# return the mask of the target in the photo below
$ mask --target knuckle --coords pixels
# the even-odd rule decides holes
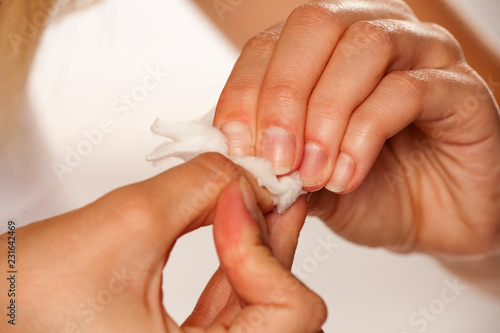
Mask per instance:
[[[106,217],[106,221],[116,225],[117,230],[127,229],[132,231],[137,229],[146,230],[150,230],[149,223],[152,219],[153,210],[151,207],[151,202],[148,198],[148,195],[142,189],[139,183],[119,188],[105,195],[100,201],[105,202],[103,205],[103,211]]]
[[[330,122],[336,122],[340,120],[342,115],[338,111],[339,102],[330,96],[320,96],[322,97],[312,95],[308,106],[308,110],[314,111],[314,117]]]
[[[414,17],[414,15],[413,11],[406,1],[402,0],[392,0],[391,4],[394,9],[399,13],[403,15],[403,17]]]
[[[381,10],[381,6],[383,6],[384,17],[391,17],[402,20],[412,21],[416,22],[418,19],[412,9],[410,5],[408,5],[407,1],[403,0],[385,0],[383,1],[372,1],[375,3],[371,4],[374,6],[372,10],[377,11]]]
[[[269,30],[265,31],[259,33],[255,35],[249,40],[245,44],[243,48],[243,52],[249,52],[249,51],[258,53],[262,53],[266,51],[273,50],[278,42],[280,34],[278,31]]]
[[[318,25],[323,26],[326,24],[331,24],[334,20],[335,7],[321,3],[315,2],[311,2],[296,8],[290,15],[287,22],[292,24],[309,26],[314,25],[314,26]]]
[[[395,71],[387,74],[386,78],[390,80],[395,89],[393,90],[410,97],[423,98],[427,91],[427,83],[425,74],[418,74],[417,72],[409,71]]]
[[[104,221],[112,228],[126,234],[140,233],[153,238],[158,237],[158,218],[164,219],[165,210],[158,210],[158,190],[163,190],[157,187],[157,183],[151,179],[146,181],[133,184],[119,188],[107,194],[95,203],[99,218],[95,220]],[[183,166],[189,174],[203,175],[195,189],[188,189],[193,193],[201,193],[211,200],[217,197],[222,189],[232,181],[239,179],[242,173],[240,168],[223,155],[216,153],[204,153],[192,159]]]
[[[356,150],[358,146],[362,146],[368,141],[372,141],[377,135],[381,135],[380,130],[377,126],[377,119],[378,115],[375,115],[371,112],[367,113],[363,112],[355,112],[351,117],[350,123],[355,125],[351,126],[350,137],[350,141],[354,147],[352,148]]]
[[[249,113],[253,112],[252,108],[256,99],[257,99],[259,88],[258,84],[251,78],[243,78],[239,77],[237,82],[234,81],[226,86],[219,97],[217,109],[226,115],[226,114],[236,114],[239,116],[243,113]]]
[[[204,182],[214,183],[221,187],[225,186],[232,180],[237,179],[241,175],[241,171],[238,166],[226,157],[218,153],[204,153],[194,158],[190,161],[194,166],[195,168],[200,169],[195,173],[204,175]]]
[[[444,49],[444,52],[440,52],[446,54],[450,58],[449,61],[452,62],[456,62],[460,61],[464,59],[462,48],[459,42],[447,29],[436,23],[426,22],[424,25],[437,39]]]
[[[457,82],[466,87],[471,91],[474,89],[480,89],[488,90],[488,87],[486,83],[478,73],[478,72],[473,69],[467,62],[463,61],[457,64],[455,74]]]
[[[353,53],[357,54],[362,53],[368,54],[370,56],[376,55],[378,56],[382,56],[390,54],[394,51],[394,45],[395,45],[391,31],[381,22],[369,21],[358,21],[351,25],[346,32],[347,46],[353,48]]]
[[[268,102],[277,103],[282,106],[290,106],[300,102],[302,99],[302,94],[295,84],[290,82],[281,82],[279,83],[271,83],[267,85],[262,91],[261,100],[264,102]]]

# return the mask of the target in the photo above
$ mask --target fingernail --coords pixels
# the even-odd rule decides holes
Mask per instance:
[[[355,169],[355,165],[351,157],[347,153],[341,152],[338,157],[334,170],[333,174],[329,183],[326,188],[331,191],[337,193],[344,191],[353,175]]]
[[[307,143],[305,144],[303,160],[299,170],[300,175],[303,182],[304,186],[315,186],[323,180],[324,172],[327,162],[327,157],[324,151],[317,145],[313,143]]]
[[[263,135],[261,144],[262,156],[267,159],[273,164],[274,170],[277,175],[281,175],[289,173],[293,167],[295,156],[295,137],[282,128],[276,127],[270,127],[265,130]]]
[[[241,156],[252,155],[253,151],[253,136],[250,127],[244,123],[239,121],[229,121],[224,124],[221,128],[221,132],[225,135],[228,141],[229,154],[233,156]]]
[[[262,213],[257,204],[256,199],[250,184],[248,182],[245,177],[241,176],[240,179],[240,189],[243,199],[245,205],[252,218],[258,223],[261,231],[261,235],[264,242],[266,245],[268,242],[267,231],[267,227]]]

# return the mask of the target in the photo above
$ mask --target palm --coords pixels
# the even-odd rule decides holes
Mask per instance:
[[[490,185],[500,182],[498,112],[495,106],[490,102],[490,110],[482,110],[493,117],[484,117],[480,120],[473,117],[456,124],[456,130],[436,133],[436,128],[443,128],[443,121],[419,124],[420,129],[412,125],[387,141],[374,165],[362,185],[350,194],[337,195],[325,190],[318,192],[312,202],[314,213],[323,218],[332,229],[348,239],[361,244],[372,246],[384,246],[397,251],[418,250],[428,252],[455,254],[488,252],[495,240],[486,235],[495,235],[500,199],[499,192]],[[435,134],[427,136],[423,133]],[[445,232],[447,237],[442,237]]]

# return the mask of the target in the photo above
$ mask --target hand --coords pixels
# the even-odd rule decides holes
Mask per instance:
[[[231,332],[250,327],[262,332],[318,332],[324,320],[325,308],[321,299],[299,282],[289,271],[299,233],[305,216],[306,206],[304,198],[293,206],[290,212],[281,217],[275,213],[267,214],[268,232],[261,210],[267,212],[272,209],[270,196],[241,170],[221,155],[206,154],[149,180],[116,190],[84,208],[21,228],[16,233],[19,278],[17,304],[19,317],[14,327],[1,320],[1,332],[14,328],[19,332]],[[162,271],[175,241],[184,234],[214,221],[214,236],[222,267],[206,287],[214,292],[202,295],[198,309],[181,330],[166,313],[162,304]],[[267,237],[276,257],[261,239]],[[0,242],[6,249],[7,236],[2,234]],[[215,309],[209,317],[201,308]]]
[[[341,0],[309,3],[295,10],[286,21],[256,36],[246,44],[220,97],[214,122],[228,137],[231,153],[237,155],[253,154],[265,157],[272,161],[277,173],[284,174],[299,170],[306,190],[315,191],[310,200],[311,213],[319,216],[336,232],[352,241],[369,246],[382,246],[398,251],[420,251],[436,254],[483,254],[499,249],[500,242],[500,125],[497,105],[483,80],[468,66],[454,37],[439,26],[419,21],[402,0]]]

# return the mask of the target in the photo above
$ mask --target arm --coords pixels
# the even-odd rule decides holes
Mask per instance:
[[[222,0],[193,0],[233,43],[237,47],[241,49],[246,42],[253,36],[258,33],[281,21],[285,20],[292,10],[307,2],[306,0],[236,0],[232,1]],[[235,5],[229,5],[230,2],[235,3]]]

